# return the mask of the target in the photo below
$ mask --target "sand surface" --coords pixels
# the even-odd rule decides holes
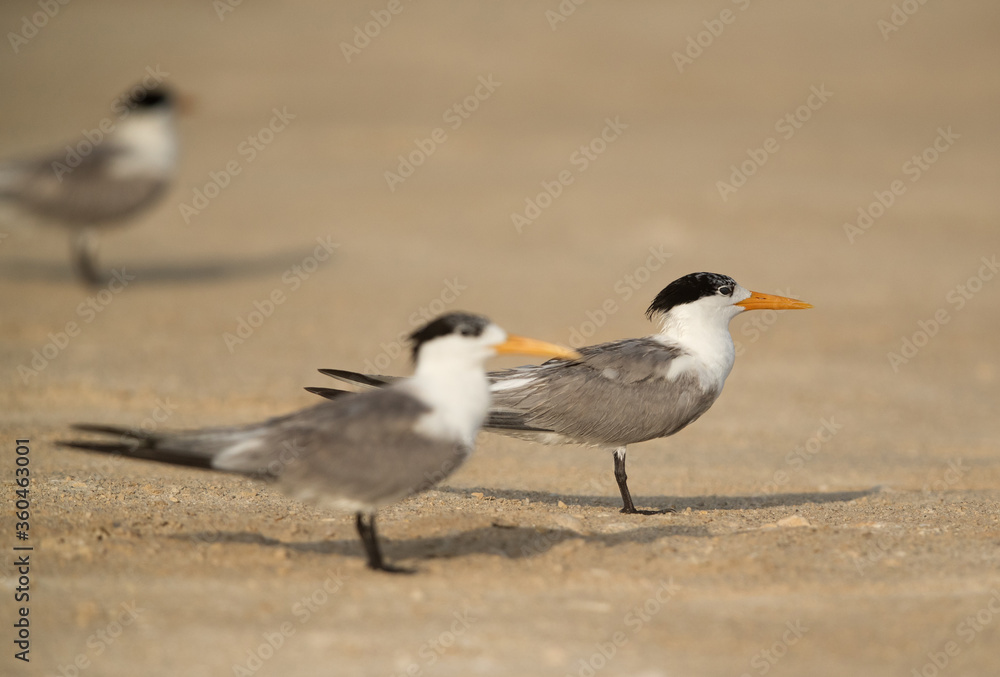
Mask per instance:
[[[102,241],[101,265],[135,277],[120,293],[87,291],[71,278],[64,234],[5,215],[0,243],[0,309],[3,592],[0,673],[60,675],[924,675],[1000,674],[1000,419],[998,415],[1000,108],[1000,5],[974,2],[892,3],[719,2],[511,3],[225,3],[69,3],[15,51],[8,36],[0,52],[0,157],[47,150],[99,124],[118,92],[157,67],[197,105],[180,123],[184,149],[177,184],[155,211]],[[746,313],[731,324],[740,353],[723,395],[707,415],[675,437],[634,446],[628,456],[631,488],[641,507],[675,511],[652,516],[622,516],[608,452],[481,436],[476,456],[435,490],[383,511],[379,521],[389,559],[420,571],[400,578],[367,571],[350,515],[318,512],[241,478],[58,449],[73,421],[179,428],[253,421],[314,403],[304,386],[326,385],[318,367],[410,369],[396,339],[431,312],[460,308],[488,314],[512,331],[564,343],[645,335],[644,309],[665,283],[697,269],[728,273],[750,288],[809,300],[813,311]],[[30,439],[31,515],[30,665],[14,660],[14,467],[16,439]],[[23,0],[0,7],[3,33],[21,31],[40,6]],[[391,6],[399,12],[348,60],[342,47]],[[412,152],[421,164],[399,182],[385,179]],[[239,344],[225,339],[251,320],[257,326]],[[276,292],[282,300],[265,318],[254,315]],[[214,196],[191,215],[197,190]],[[283,130],[260,134],[280,113]],[[34,350],[54,356],[36,370]]]

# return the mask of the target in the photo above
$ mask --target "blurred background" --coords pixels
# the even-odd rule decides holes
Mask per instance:
[[[84,289],[72,276],[64,233],[0,211],[0,358],[8,376],[0,394],[8,439],[31,435],[52,505],[71,500],[58,487],[90,475],[90,459],[50,443],[76,420],[131,424],[154,416],[166,428],[249,421],[310,404],[321,366],[408,373],[408,356],[399,339],[430,315],[454,308],[485,313],[510,330],[568,344],[642,335],[650,331],[643,311],[663,285],[699,269],[733,275],[744,287],[806,299],[816,306],[806,313],[745,315],[732,322],[740,355],[722,400],[683,436],[629,450],[634,493],[678,497],[755,496],[831,415],[844,431],[803,469],[776,483],[782,492],[866,491],[889,486],[912,497],[912,513],[940,505],[924,493],[959,458],[970,470],[944,489],[975,493],[973,550],[950,540],[954,523],[940,524],[938,554],[911,560],[899,588],[859,589],[852,563],[815,581],[804,570],[827,558],[823,532],[801,560],[780,560],[751,585],[742,560],[721,564],[698,609],[633,639],[609,674],[765,674],[748,661],[781,632],[752,629],[759,618],[794,619],[803,599],[769,599],[781,580],[808,579],[809,609],[832,625],[775,671],[909,675],[947,637],[962,608],[949,581],[964,576],[964,595],[997,586],[1000,10],[994,2],[6,2],[0,7],[0,158],[57,150],[112,115],[112,101],[151,72],[195,102],[178,121],[181,155],[177,179],[165,199],[130,225],[102,237],[100,265],[135,278],[119,293]],[[517,599],[475,647],[451,651],[431,669],[411,649],[370,656],[428,612],[421,595],[482,586],[482,563],[445,559],[435,564],[450,582],[417,578],[394,591],[391,618],[370,612],[379,607],[382,581],[362,579],[356,617],[329,615],[332,638],[348,623],[373,630],[346,643],[301,645],[285,664],[309,672],[342,660],[344,674],[386,674],[419,664],[428,674],[507,674],[500,646],[523,646],[522,674],[577,674],[579,657],[622,619],[551,600],[623,585],[626,598],[636,575],[654,582],[687,566],[634,544],[636,559],[599,555],[605,575],[589,579],[590,543],[557,564],[518,561],[495,581],[497,594]],[[132,643],[100,664],[104,675],[135,655],[189,674],[217,674],[242,656],[257,627],[218,611],[215,634],[169,630],[195,598],[148,570],[118,572],[131,586],[147,580],[162,593],[143,643]],[[611,459],[596,451],[483,439],[481,455],[448,482],[453,486],[607,496]],[[78,513],[38,516],[53,537],[48,588],[84,606],[52,609],[37,639],[56,668],[55,636],[71,636],[79,650],[121,597],[87,588],[113,555],[88,559],[65,543],[95,499],[80,501]],[[152,650],[157,637],[229,647],[208,657]],[[997,663],[987,640],[964,652],[964,675]],[[185,486],[187,474],[137,464],[113,471],[117,479],[144,472]],[[269,570],[252,569],[253,594],[272,594]],[[517,567],[543,567],[523,598]],[[857,616],[837,612],[839,595],[858,595]],[[58,336],[71,321],[80,326],[64,348]],[[962,567],[939,554],[965,551]],[[339,557],[356,577],[357,557]]]

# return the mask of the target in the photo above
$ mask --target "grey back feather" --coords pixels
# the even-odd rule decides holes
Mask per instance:
[[[112,222],[131,216],[156,200],[165,192],[169,184],[167,178],[141,177],[126,179],[108,175],[108,165],[123,150],[107,142],[98,145],[75,167],[68,167],[66,153],[60,153],[44,158],[9,163],[3,168],[8,179],[2,193],[39,216],[68,224],[88,225]],[[69,169],[58,173],[54,163],[58,163]]]
[[[331,402],[325,402],[286,418],[279,427],[269,432],[267,444],[279,485],[299,500],[322,501],[324,497],[338,497],[372,506],[388,504],[429,488],[451,474],[467,457],[472,449],[460,443],[433,439],[415,432],[414,427],[422,416],[430,412],[429,407],[408,394],[393,388],[356,394]]]
[[[575,361],[551,360],[539,366],[530,366],[491,373],[493,404],[485,429],[515,436],[533,438],[532,431],[545,431],[551,434],[536,436],[543,441],[555,433],[565,441],[604,446],[619,446],[671,435],[695,420],[710,407],[720,393],[716,388],[704,385],[696,375],[684,372],[671,381],[665,377],[672,361],[684,353],[680,348],[663,344],[651,338],[625,340],[581,348],[582,359]]]

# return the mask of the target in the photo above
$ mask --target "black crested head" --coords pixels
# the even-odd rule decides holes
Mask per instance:
[[[646,314],[648,318],[652,319],[653,315],[659,313],[665,313],[676,306],[692,302],[704,297],[718,295],[731,296],[737,286],[737,282],[729,276],[705,272],[699,272],[686,275],[672,282],[659,293],[648,308]]]
[[[147,110],[159,107],[166,108],[172,105],[174,98],[170,90],[161,85],[149,88],[140,85],[133,88],[130,92],[126,100],[126,104],[130,109],[141,110]]]
[[[473,337],[480,336],[490,323],[489,318],[464,312],[451,312],[438,317],[411,334],[409,338],[412,343],[413,359],[415,360],[421,346],[425,343],[436,338],[449,335],[457,335]]]

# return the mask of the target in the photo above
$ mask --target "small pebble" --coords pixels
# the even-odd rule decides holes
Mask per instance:
[[[793,516],[785,517],[777,522],[777,526],[782,527],[807,527],[812,525],[805,518],[800,515],[791,515]]]

